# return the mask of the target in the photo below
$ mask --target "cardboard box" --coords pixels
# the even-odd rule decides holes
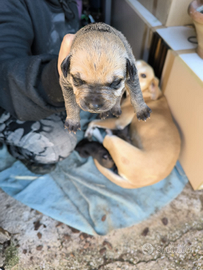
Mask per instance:
[[[178,55],[176,52],[169,50],[162,75],[161,87],[166,97],[173,116],[181,134],[182,144],[180,156],[179,160],[192,186],[195,190],[199,189],[203,189],[203,141],[202,137],[203,131],[203,108],[202,104],[203,96],[203,76],[202,72],[203,60],[194,52],[186,54],[186,53]]]
[[[183,25],[190,24],[193,22],[187,12],[188,7],[192,0],[137,0],[146,8],[160,21],[161,21],[164,26],[179,26]]]
[[[199,189],[203,189],[203,142],[202,138],[203,130],[203,108],[202,104],[203,98],[203,73],[202,71],[203,61],[195,52],[196,45],[188,42],[188,37],[194,36],[194,29],[190,29],[181,25],[191,23],[191,19],[187,14],[187,9],[191,0],[158,0],[156,1],[148,0],[112,0],[112,25],[122,32],[126,36],[132,47],[136,58],[139,59],[141,58],[147,61],[147,53],[151,46],[151,38],[154,32],[167,44],[167,56],[165,61],[161,79],[161,87],[167,99],[173,116],[181,135],[182,143],[181,151],[179,160],[192,186],[195,190]],[[151,13],[146,9],[147,8],[154,12],[157,17],[167,26],[182,26],[178,27],[162,28],[156,18],[151,17]],[[153,21],[157,24],[152,26]],[[140,3],[142,3],[146,8],[143,7]],[[156,6],[151,4],[157,3]]]

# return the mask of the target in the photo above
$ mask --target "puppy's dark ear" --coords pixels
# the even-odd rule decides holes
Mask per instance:
[[[129,75],[131,81],[134,81],[135,80],[135,76],[137,72],[136,66],[133,64],[132,65],[127,57],[126,60],[126,73],[127,77]]]
[[[70,55],[66,57],[63,61],[61,65],[61,69],[64,76],[65,77],[67,77],[68,74],[70,69],[70,63],[71,55]]]

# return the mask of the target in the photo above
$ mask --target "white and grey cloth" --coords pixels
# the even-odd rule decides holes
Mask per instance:
[[[5,111],[0,116],[0,142],[4,142],[7,146],[12,156],[20,160],[29,160],[30,162],[42,164],[49,164],[56,163],[60,161],[69,156],[69,155],[74,149],[76,145],[77,141],[76,135],[67,131],[64,127],[64,123],[66,115],[65,112],[54,114],[44,119],[37,121],[22,121],[18,120],[10,115],[10,113]]]

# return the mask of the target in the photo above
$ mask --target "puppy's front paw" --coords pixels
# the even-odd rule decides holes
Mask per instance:
[[[111,112],[114,116],[119,117],[122,113],[122,112],[121,108],[113,108],[111,111]]]
[[[100,113],[99,115],[101,119],[106,119],[109,115],[110,114],[108,110],[107,112]]]
[[[140,120],[146,121],[146,119],[150,117],[150,114],[152,111],[146,104],[145,107],[138,112],[137,113],[137,119]]]
[[[77,133],[75,132],[79,129],[80,130],[81,128],[80,123],[79,121],[66,118],[65,125],[65,129],[68,129],[69,132]]]

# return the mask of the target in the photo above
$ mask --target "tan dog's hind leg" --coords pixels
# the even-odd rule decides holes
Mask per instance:
[[[98,170],[108,179],[115,184],[123,188],[130,189],[136,188],[136,187],[126,180],[121,177],[110,170],[106,168],[101,165],[100,165],[98,161],[94,159],[94,162]]]
[[[138,157],[136,156],[138,155],[142,155],[142,150],[139,149],[135,147],[129,143],[118,137],[114,135],[106,135],[103,142],[104,147],[108,150],[112,157],[118,169],[118,171],[119,175],[126,179],[128,178],[130,182],[129,176],[131,172],[125,169],[127,168],[125,167],[131,168],[131,171],[134,171],[135,165],[135,161],[134,157]],[[138,167],[142,167],[142,164],[143,160],[137,160],[137,158],[136,159],[136,163]],[[126,175],[126,171],[128,171],[128,175]]]
[[[97,167],[101,173],[102,173],[113,182],[118,185],[124,188],[138,188],[143,186],[143,182],[139,182],[139,179],[135,179],[139,173],[135,171],[142,169],[145,162],[145,156],[142,150],[135,147],[127,142],[116,136],[111,136],[107,135],[104,139],[103,143],[104,147],[108,150],[118,169],[118,175],[112,172],[107,170],[100,165],[96,164]],[[142,176],[139,178],[142,179]]]

